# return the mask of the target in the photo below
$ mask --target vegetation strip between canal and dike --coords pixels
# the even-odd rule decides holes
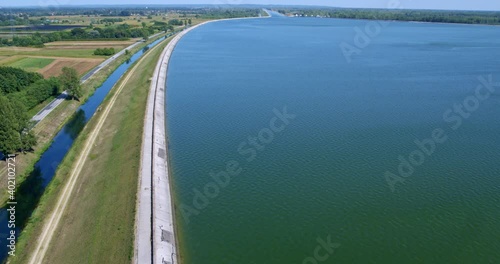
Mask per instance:
[[[191,30],[208,23],[226,20],[245,19],[249,18],[237,18],[233,19],[224,19],[204,22],[185,30],[177,35],[164,49],[156,66],[148,99],[144,127],[140,174],[138,189],[138,202],[137,207],[134,263],[164,263],[168,261],[172,263],[179,263],[180,258],[177,252],[177,239],[175,233],[174,207],[172,202],[171,187],[168,166],[168,138],[166,133],[165,104],[166,82],[169,60],[176,45],[181,38]]]

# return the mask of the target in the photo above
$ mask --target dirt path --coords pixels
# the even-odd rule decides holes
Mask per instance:
[[[29,262],[30,264],[41,263],[43,260],[59,222],[63,215],[74,188],[85,163],[87,157],[102,127],[118,96],[123,88],[127,83],[130,78],[135,72],[137,68],[145,57],[149,56],[150,52],[138,61],[130,71],[117,89],[115,93],[101,115],[96,126],[90,134],[90,135],[78,157],[67,183],[64,187],[54,210],[48,217],[50,217],[43,227],[43,231],[37,241],[35,250],[31,253],[32,255]],[[157,45],[152,50],[162,45]]]

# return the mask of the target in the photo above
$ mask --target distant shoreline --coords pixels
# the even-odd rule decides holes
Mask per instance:
[[[383,21],[392,23],[393,22],[409,23],[422,24],[436,24],[453,25],[457,25],[462,26],[466,25],[473,26],[489,26],[496,27],[500,26],[500,24],[490,24],[468,23],[464,23],[442,22],[435,22],[421,21],[393,20],[376,19],[360,18],[348,18],[326,17],[315,17],[313,16],[305,17],[285,16],[287,15],[284,16],[288,18],[307,19],[327,19],[346,20],[350,20],[371,21]]]

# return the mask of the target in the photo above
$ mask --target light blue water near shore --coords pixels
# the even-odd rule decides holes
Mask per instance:
[[[174,182],[180,251],[185,263],[219,264],[224,263],[313,263],[315,249],[328,239],[341,245],[330,252],[321,249],[320,256],[327,255],[326,263],[498,263],[500,259],[500,87],[465,114],[465,118],[454,112],[448,113],[446,122],[442,116],[457,104],[474,102],[476,88],[481,84],[477,77],[491,74],[494,82],[500,82],[500,27],[392,22],[348,63],[339,46],[343,42],[353,45],[357,27],[363,28],[370,21],[302,18],[272,18],[216,22],[195,29],[183,38],[174,51],[168,74],[167,102],[170,163]],[[424,157],[423,165],[413,166],[415,171],[392,191],[383,175],[388,171],[398,175],[399,154],[407,160],[410,153],[419,150],[414,141],[431,138],[435,129],[442,129],[446,142],[437,143],[432,155]],[[252,147],[257,153],[254,160],[247,161],[249,154],[239,155],[239,145],[269,126],[277,108],[280,112],[284,108],[296,117],[261,150]],[[242,172],[236,176],[200,209],[200,199],[195,190],[202,191],[214,181],[208,173],[226,170],[226,163],[232,160],[239,162]],[[181,208],[192,208],[191,215],[180,213]],[[490,91],[483,88],[478,96],[483,97]]]

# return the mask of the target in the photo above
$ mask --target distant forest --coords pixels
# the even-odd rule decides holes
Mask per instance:
[[[56,41],[64,40],[87,39],[124,39],[142,37],[146,37],[154,33],[155,28],[151,27],[143,28],[135,27],[125,24],[121,24],[113,27],[85,29],[81,28],[75,28],[70,31],[60,31],[48,33],[35,33],[29,36],[15,36],[10,40],[6,38],[0,40],[0,46],[20,46],[25,47],[29,46],[38,47],[43,47],[45,43]]]
[[[297,16],[320,17],[358,19],[383,20],[409,21],[422,22],[451,23],[476,24],[500,25],[500,12],[486,11],[453,11],[431,10],[415,10],[393,9],[352,9],[326,8],[319,9],[312,8],[308,9],[279,9],[278,12],[288,15]]]
[[[106,27],[91,25],[84,27],[78,27],[71,30],[65,30],[48,33],[41,33],[37,32],[27,36],[15,36],[11,38],[0,38],[0,46],[43,47],[45,43],[63,40],[89,40],[144,38],[158,31],[174,31],[174,26],[186,26],[191,25],[191,21],[190,17],[214,19],[257,16],[261,13],[261,9],[235,8],[126,8],[81,8],[62,8],[55,10],[46,9],[22,8],[11,9],[3,11],[0,8],[0,26],[7,28],[7,26],[32,25],[49,25],[53,23],[46,17],[53,16],[89,16],[97,17],[98,23],[109,23]],[[142,27],[125,24],[114,25],[115,22],[122,22],[127,18],[131,16],[148,16],[165,14],[169,12],[176,12],[184,20],[172,19],[167,22],[157,21],[152,25],[147,25],[143,23]]]
[[[49,8],[18,8],[0,9],[0,26],[33,25],[38,25],[50,23],[46,21],[45,17],[54,16],[95,16],[102,17],[103,22],[121,22],[121,18],[105,18],[108,17],[126,17],[134,15],[143,16],[164,14],[170,12],[180,14],[185,16],[190,15],[195,15],[200,18],[230,18],[258,16],[261,11],[261,8],[239,8],[219,7],[215,6],[211,7],[204,7],[136,7],[132,8],[122,7],[111,7],[107,8],[99,7],[61,7],[53,9]],[[37,17],[35,20],[33,17]]]

